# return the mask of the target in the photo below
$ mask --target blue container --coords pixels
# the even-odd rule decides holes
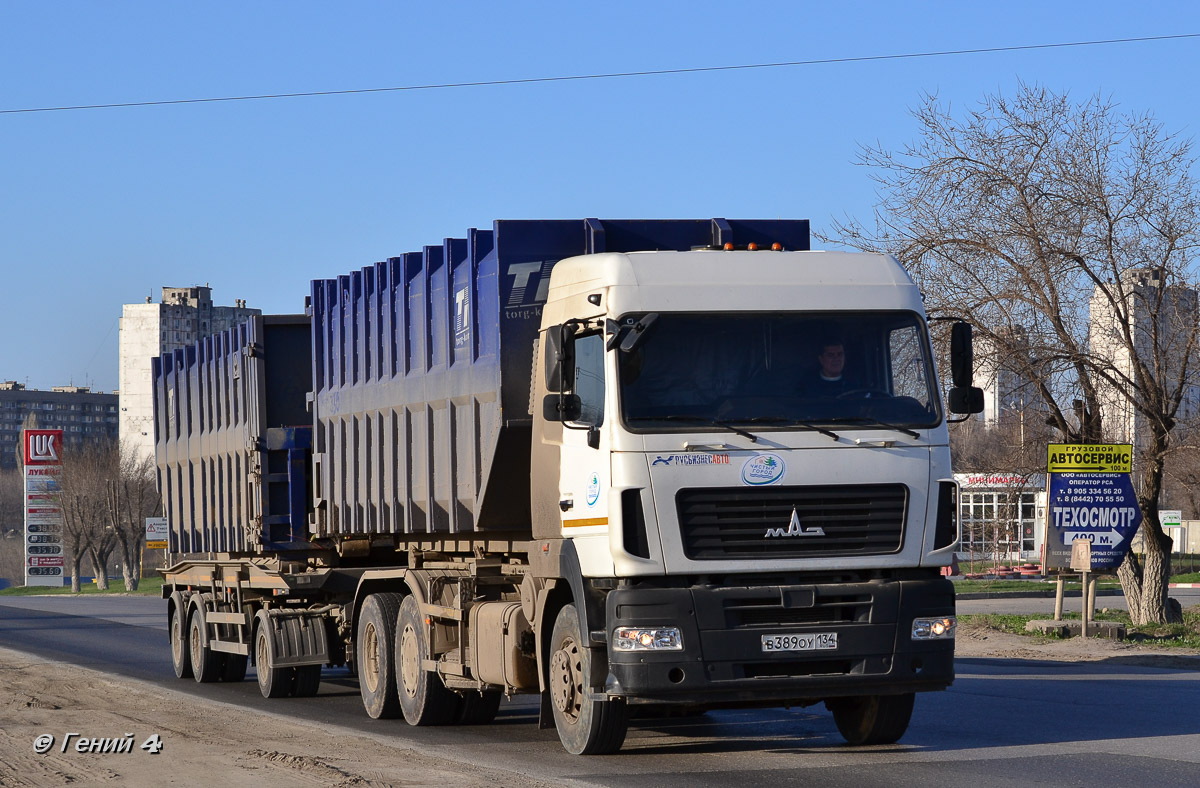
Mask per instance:
[[[692,249],[780,242],[789,250],[809,249],[808,221],[654,220],[615,221],[589,220],[497,221],[491,230],[470,230],[465,238],[452,239],[331,279],[313,281],[310,305],[312,324],[314,459],[314,523],[317,537],[388,534],[414,539],[433,534],[485,534],[499,538],[528,538],[530,526],[531,369],[534,346],[552,267],[561,259],[586,253]]]
[[[258,316],[239,326],[152,360],[158,482],[169,524],[169,551],[185,553],[241,553],[303,551],[311,548],[306,532],[312,429],[305,402],[311,367],[308,317],[302,316]]]

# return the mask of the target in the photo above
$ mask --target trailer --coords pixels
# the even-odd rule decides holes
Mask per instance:
[[[579,755],[619,750],[633,706],[703,708],[826,704],[848,742],[891,743],[905,733],[916,692],[944,689],[953,681],[954,597],[939,569],[952,561],[958,538],[947,428],[920,294],[901,266],[889,256],[810,251],[807,220],[582,220],[506,221],[312,285],[304,315],[262,317],[153,361],[156,455],[173,560],[163,572],[174,672],[201,682],[244,680],[251,662],[264,698],[317,694],[324,668],[347,665],[357,676],[365,710],[371,718],[404,717],[411,725],[488,723],[506,695],[538,694],[542,727],[555,727],[565,749]],[[978,412],[982,395],[970,383],[970,327],[955,326],[953,412]],[[841,357],[836,377],[824,359]]]

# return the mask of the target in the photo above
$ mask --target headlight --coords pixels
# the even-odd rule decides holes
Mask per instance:
[[[952,639],[955,637],[956,623],[956,617],[926,618],[918,618],[913,620],[912,631],[912,640]]]
[[[644,628],[621,627],[616,629],[614,633],[613,646],[614,650],[623,651],[679,651],[683,649],[681,634],[677,627]]]

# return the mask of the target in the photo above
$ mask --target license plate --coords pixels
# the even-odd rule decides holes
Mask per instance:
[[[836,631],[827,633],[781,634],[762,635],[762,652],[769,653],[787,651],[801,651],[836,650],[838,646],[838,639]]]

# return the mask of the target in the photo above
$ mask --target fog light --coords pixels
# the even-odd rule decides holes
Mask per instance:
[[[645,628],[621,627],[614,630],[613,649],[619,651],[679,651],[683,649],[681,635],[679,629],[674,627],[660,628]]]
[[[949,617],[929,618],[918,618],[913,620],[912,631],[912,640],[951,639],[955,638],[956,619],[953,615]]]

